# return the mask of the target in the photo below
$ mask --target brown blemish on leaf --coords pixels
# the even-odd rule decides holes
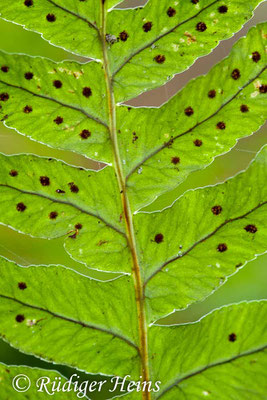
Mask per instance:
[[[50,14],[50,12],[46,17],[47,21],[50,22],[55,22],[56,20],[56,16],[54,14]]]
[[[247,232],[252,233],[253,233],[253,234],[257,232],[258,229],[257,228],[255,225],[250,224],[248,225],[244,228]]]
[[[193,142],[196,147],[201,147],[203,143],[202,140],[198,139],[197,139]]]
[[[216,96],[216,90],[210,90],[208,93],[208,97],[211,98],[215,98]]]
[[[28,114],[32,112],[33,110],[31,106],[27,105],[28,106],[25,106],[23,110],[24,112],[24,113]]]
[[[45,176],[41,176],[39,179],[42,186],[48,186],[50,185],[50,181],[49,177]]]
[[[9,71],[9,67],[4,65],[4,66],[1,67],[1,71],[5,73],[7,73]]]
[[[205,23],[203,22],[199,22],[196,26],[196,30],[200,32],[202,32],[206,31],[207,27]]]
[[[25,79],[30,80],[32,79],[34,75],[33,74],[32,72],[26,72],[24,75]]]
[[[58,89],[62,87],[63,84],[62,83],[60,80],[54,80],[53,82],[53,86]]]
[[[56,219],[58,215],[59,214],[55,211],[51,211],[53,212],[50,212],[49,217],[51,219]]]
[[[15,317],[17,318],[15,318],[18,323],[22,323],[25,319],[24,315],[20,314],[19,314]]]
[[[59,124],[63,123],[63,118],[59,116],[57,116],[54,120],[54,121],[57,125],[61,125]]]
[[[10,176],[15,177],[19,174],[18,173],[16,170],[11,170],[9,173]]]
[[[76,185],[72,182],[68,183],[68,184],[70,188],[71,192],[76,193],[80,192],[79,191],[79,189],[77,185]]]
[[[6,101],[10,98],[9,97],[8,93],[1,93],[0,96],[0,100],[5,102]]]
[[[24,3],[25,6],[28,7],[32,6],[33,4],[33,0],[25,0]]]
[[[84,87],[82,93],[86,98],[88,98],[92,95],[92,91],[90,87]]]
[[[215,205],[217,206],[212,207],[212,209],[211,209],[213,214],[216,215],[217,215],[221,214],[222,210],[222,207],[219,205]]]
[[[82,139],[89,139],[87,138],[91,136],[91,132],[89,130],[85,129],[81,131],[80,136]]]
[[[101,240],[97,243],[97,247],[98,245],[99,247],[103,245],[103,244],[107,244],[109,242],[105,240]]]
[[[249,107],[246,105],[241,105],[240,107],[240,111],[243,113],[245,113],[249,111]]]
[[[176,10],[174,8],[170,7],[169,7],[167,11],[167,15],[170,17],[172,17],[176,14]]]
[[[226,129],[226,125],[223,121],[219,121],[221,122],[218,122],[217,126],[216,124],[217,129],[224,130]]]
[[[237,268],[243,267],[241,266],[244,264],[240,263],[236,265],[236,269]]]
[[[156,234],[154,240],[157,244],[162,243],[164,239],[164,237],[162,233],[158,233],[160,234]]]
[[[66,192],[64,190],[58,189],[57,188],[56,193],[60,194],[64,194]]]
[[[217,250],[220,252],[225,252],[228,248],[226,244],[224,243],[222,243],[218,245]]]
[[[260,85],[259,89],[260,93],[265,94],[267,91],[267,85],[265,84],[261,84],[263,85]]]
[[[194,114],[194,111],[192,107],[189,107],[184,110],[185,115],[190,116]]]
[[[18,288],[21,290],[25,290],[27,287],[26,283],[24,282],[19,282],[18,284]]]
[[[133,132],[133,136],[132,143],[134,143],[138,138],[137,134],[135,133],[137,132]]]
[[[149,21],[147,22],[143,25],[143,28],[144,32],[148,32],[151,31],[153,23],[152,25],[152,22]]]
[[[21,202],[17,204],[16,207],[17,211],[21,212],[25,211],[26,207],[27,208],[25,204]]]
[[[122,31],[119,35],[120,40],[124,42],[127,41],[128,37],[129,37],[128,33],[124,30],[125,31]]]
[[[180,163],[180,158],[178,157],[172,157],[171,161],[174,165],[178,165],[176,164]]]
[[[241,74],[239,70],[240,69],[234,69],[232,72],[231,76],[234,80],[238,80],[241,76]]]
[[[231,342],[235,342],[237,338],[236,334],[235,333],[231,333],[230,335],[229,333],[228,340]]]
[[[197,41],[196,37],[191,34],[192,33],[186,32],[184,34],[187,38],[187,42],[190,46],[190,44],[195,42]]]
[[[257,63],[260,61],[261,57],[260,53],[256,51],[252,53],[252,60]]]
[[[76,229],[81,230],[82,228],[82,224],[78,223],[75,225],[75,227]]]
[[[191,0],[191,3],[196,4],[200,1],[198,0]]]
[[[223,14],[227,13],[228,9],[228,7],[224,5],[220,6],[218,9],[219,13]]]
[[[164,55],[158,55],[154,57],[154,59],[157,63],[162,64],[164,63],[166,59]]]

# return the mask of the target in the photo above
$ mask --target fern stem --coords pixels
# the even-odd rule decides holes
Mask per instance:
[[[149,377],[148,349],[147,330],[147,325],[145,311],[145,307],[143,291],[143,285],[139,263],[138,259],[136,242],[132,217],[132,213],[127,192],[125,177],[123,171],[117,138],[116,119],[116,103],[114,94],[112,76],[110,71],[106,38],[106,22],[107,12],[105,0],[100,0],[101,4],[101,33],[100,33],[103,51],[103,64],[105,76],[108,99],[109,115],[109,124],[110,136],[113,150],[114,166],[121,196],[127,235],[128,244],[132,257],[132,276],[134,281],[139,327],[139,348],[141,360],[141,368],[142,382],[149,382]],[[143,400],[151,400],[150,392],[148,390],[148,385],[145,385],[145,389],[142,393]]]

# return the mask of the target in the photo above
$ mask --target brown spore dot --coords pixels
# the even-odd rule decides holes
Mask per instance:
[[[17,211],[21,212],[25,211],[26,207],[27,208],[25,204],[21,202],[17,204],[16,207]]]
[[[23,110],[24,112],[24,113],[28,114],[32,112],[33,110],[31,106],[27,105],[28,106],[25,106]]]
[[[215,98],[216,96],[216,90],[210,90],[208,93],[208,97],[211,98]]]
[[[220,252],[225,252],[228,248],[226,244],[224,243],[222,243],[218,245],[217,250]]]
[[[158,55],[154,57],[154,59],[157,63],[162,64],[164,63],[166,59],[164,55]]]
[[[59,80],[55,80],[53,81],[53,85],[56,89],[60,89],[62,86],[62,82]]]
[[[56,193],[60,194],[64,194],[66,192],[64,190],[58,189],[57,188]]]
[[[1,93],[0,96],[0,100],[5,102],[6,101],[10,98],[9,97],[8,93]]]
[[[49,177],[45,176],[41,176],[39,179],[42,186],[48,186],[50,185],[50,181]]]
[[[249,111],[249,107],[246,105],[241,105],[240,107],[240,111],[243,113],[245,113]]]
[[[76,193],[80,192],[79,191],[79,189],[77,185],[76,185],[72,182],[68,184],[70,188],[71,192]]]
[[[144,32],[148,32],[151,31],[152,27],[152,22],[149,21],[147,22],[143,25],[143,28]]]
[[[266,84],[262,84],[259,88],[260,93],[265,94],[267,91],[267,85]]]
[[[231,342],[235,342],[237,338],[236,334],[235,333],[231,333],[230,335],[229,333],[228,340]]]
[[[185,115],[190,116],[194,114],[194,111],[192,107],[187,107],[184,111]]]
[[[255,225],[250,224],[248,225],[244,228],[247,232],[252,233],[256,233],[258,229],[257,228]]]
[[[256,51],[252,53],[252,60],[257,63],[260,61],[261,57],[260,53]]]
[[[241,74],[239,70],[240,69],[234,69],[232,72],[231,76],[234,80],[238,80],[240,78]]]
[[[223,5],[218,8],[219,13],[223,14],[227,13],[228,9],[229,8],[225,5]]]
[[[205,23],[203,22],[199,22],[196,26],[196,30],[200,32],[202,32],[206,31],[207,27]]]
[[[25,6],[28,7],[32,6],[33,4],[33,0],[25,0],[24,3]]]
[[[159,233],[155,235],[154,241],[159,244],[160,243],[162,243],[164,238],[163,234],[161,233]]]
[[[82,93],[85,97],[89,98],[92,94],[92,91],[90,87],[84,87]]]
[[[176,14],[176,10],[174,8],[170,7],[169,7],[167,11],[167,15],[170,17],[172,17]]]
[[[33,74],[32,72],[26,72],[24,75],[25,79],[30,80],[32,79],[34,75]]]
[[[18,284],[18,288],[21,290],[25,290],[27,287],[26,283],[24,282],[19,282]]]
[[[63,118],[59,116],[57,116],[54,120],[54,121],[57,125],[61,125],[59,124],[63,123]]]
[[[180,163],[180,158],[178,157],[172,157],[171,161],[174,165],[178,165],[176,164]]]
[[[18,323],[22,323],[25,319],[24,315],[20,314],[19,314],[15,317],[17,318],[15,318]]]
[[[49,14],[51,13],[47,14],[46,19],[48,22],[55,22],[56,18],[57,17],[53,14]]]
[[[191,3],[196,4],[200,1],[198,0],[191,0]]]
[[[75,227],[76,229],[81,230],[82,228],[82,224],[78,223],[75,225]]]
[[[213,211],[211,212],[215,215],[217,215],[221,214],[222,210],[222,207],[219,205],[215,205],[217,206],[213,206],[211,210]]]
[[[51,219],[56,219],[58,215],[59,214],[55,211],[51,211],[53,212],[50,212],[49,217]]]
[[[9,173],[10,176],[15,177],[19,174],[18,173],[16,170],[11,170]]]
[[[196,147],[201,147],[203,143],[202,140],[198,139],[197,139],[193,142]]]
[[[4,66],[1,67],[1,71],[5,73],[7,73],[9,71],[9,67],[4,65]]]
[[[124,30],[125,31],[122,31],[119,35],[120,40],[124,42],[127,41],[128,37],[129,37],[128,33]]]
[[[218,122],[216,126],[218,128],[216,129],[225,130],[226,129],[226,125],[223,121],[219,121],[221,122]]]
[[[91,132],[89,130],[85,129],[81,131],[80,136],[82,139],[89,139],[87,138],[91,136]]]

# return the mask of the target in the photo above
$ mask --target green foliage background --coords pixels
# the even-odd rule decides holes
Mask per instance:
[[[243,300],[262,299],[267,297],[267,254],[245,266],[242,270],[215,293],[201,303],[193,305],[184,311],[178,312],[166,318],[166,323],[175,323],[193,321],[215,308],[224,305]],[[236,147],[230,152],[220,157],[209,167],[202,171],[192,174],[190,178],[176,190],[160,197],[157,202],[162,206],[168,206],[180,194],[187,189],[219,182],[245,168],[266,141],[267,137],[267,128],[266,126],[251,137],[240,140]],[[0,225],[0,254],[23,265],[36,264],[63,264],[88,274],[88,270],[68,257],[60,243],[60,239],[50,241],[31,238],[18,233]],[[71,57],[62,50],[54,48],[43,40],[39,35],[27,31],[16,25],[0,20],[0,48],[9,52],[24,53],[43,56],[59,61]],[[0,128],[0,151],[7,154],[30,153],[58,158],[75,165],[80,165],[90,168],[99,168],[99,164],[85,159],[72,153],[55,150],[34,142],[6,128],[1,123]],[[47,369],[47,364],[32,357],[24,355],[3,342],[0,342],[0,361],[10,364],[21,364],[35,366],[43,366]],[[228,41],[223,43],[209,56],[195,65],[190,72],[184,73],[186,79],[199,75],[200,69],[209,70],[212,64],[225,56],[231,47],[233,41]],[[166,101],[166,96],[175,93],[180,83],[182,77],[178,76],[164,88],[153,91],[153,94],[145,94],[138,100],[138,104],[152,104]],[[254,25],[258,22],[264,20],[264,16],[267,12],[267,5],[266,3],[257,8],[256,15],[249,25]],[[93,399],[106,399],[105,393],[92,396]],[[91,271],[90,276],[103,278],[103,274]],[[71,374],[68,369],[61,367],[60,371]],[[137,104],[133,100],[130,104]],[[72,58],[77,60],[77,56]]]

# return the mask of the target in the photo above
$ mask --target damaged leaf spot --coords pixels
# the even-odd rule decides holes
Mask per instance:
[[[261,57],[260,53],[256,51],[252,53],[252,60],[257,63],[260,61]]]
[[[86,98],[88,98],[92,95],[92,91],[90,87],[84,87],[82,93]]]
[[[33,0],[25,0],[24,3],[25,6],[28,7],[32,6],[33,4]]]
[[[194,114],[194,111],[192,107],[189,107],[184,110],[185,115],[190,116]]]
[[[54,119],[54,122],[58,125],[62,124],[63,122],[63,118],[59,116],[58,117]]]
[[[91,132],[88,130],[84,129],[80,134],[80,137],[83,139],[89,139],[87,138],[91,136]]]
[[[21,202],[17,204],[16,207],[17,211],[21,212],[25,211],[27,207],[26,206],[24,203]]]
[[[148,32],[151,31],[152,27],[152,22],[149,21],[147,22],[143,25],[143,28],[144,32]]]
[[[260,93],[265,94],[267,91],[267,85],[266,84],[262,84],[259,88]]]
[[[227,13],[228,9],[228,7],[224,5],[222,7],[221,5],[218,9],[219,13],[223,14]]]
[[[73,233],[75,234],[69,236],[69,238],[74,239],[76,239],[77,235],[77,232]]]
[[[25,106],[23,110],[24,112],[24,113],[28,114],[32,112],[33,110],[31,106],[27,105],[28,106]]]
[[[56,219],[58,215],[59,214],[55,211],[51,212],[50,211],[49,218],[52,219]]]
[[[4,101],[4,102],[8,100],[9,98],[9,97],[8,93],[1,93],[0,96],[0,101]]]
[[[132,143],[134,143],[137,139],[138,141],[138,137],[136,133],[136,132],[133,132],[133,136]]]
[[[154,239],[155,242],[158,243],[158,244],[163,242],[164,237],[162,233],[160,233],[156,235]]]
[[[246,105],[241,105],[240,107],[240,111],[243,113],[245,113],[249,111],[249,107]]]
[[[62,87],[62,82],[60,80],[56,80],[53,82],[53,86],[58,89]]]
[[[127,41],[128,37],[129,37],[128,33],[124,30],[125,31],[122,31],[119,35],[120,40],[124,42]]]
[[[9,173],[10,176],[15,177],[19,174],[18,173],[16,170],[11,170]]]
[[[234,80],[238,80],[241,76],[241,74],[239,70],[240,69],[234,69],[232,72],[231,76]]]
[[[41,176],[39,179],[42,186],[48,186],[50,185],[50,181],[49,177],[45,176]]]
[[[48,14],[46,17],[47,21],[50,22],[55,22],[56,20],[56,16],[53,14]]]
[[[193,142],[196,147],[201,147],[203,143],[202,140],[198,139],[197,139]]]
[[[64,190],[58,189],[57,188],[56,193],[60,194],[64,194],[66,192]]]
[[[225,252],[228,248],[226,244],[224,243],[222,243],[218,245],[217,250],[220,252]]]
[[[176,164],[180,163],[180,158],[178,157],[173,157],[171,161],[174,165],[178,165]]]
[[[75,228],[79,230],[83,229],[82,228],[82,224],[79,223],[75,225]]]
[[[157,63],[162,64],[164,63],[166,59],[164,55],[158,55],[154,57],[154,59]]]
[[[198,0],[191,0],[191,3],[196,4],[200,1]]]
[[[230,335],[229,333],[228,340],[231,342],[235,342],[237,338],[236,334],[235,333],[231,333]]]
[[[25,319],[24,315],[20,314],[19,314],[15,317],[17,318],[15,318],[18,323],[22,323]]]
[[[257,232],[257,230],[258,230],[256,226],[254,225],[248,224],[250,225],[248,225],[244,228],[247,232],[252,233],[253,233],[253,234]]]
[[[210,90],[208,93],[208,97],[211,98],[215,98],[216,96],[216,90]]]
[[[217,215],[221,214],[222,210],[222,207],[219,205],[215,205],[217,206],[212,207],[212,209],[211,209],[213,214],[216,215]]]
[[[80,192],[79,191],[79,189],[77,185],[76,185],[72,182],[68,184],[70,188],[71,192],[76,193]]]
[[[19,282],[18,284],[18,288],[21,290],[25,290],[27,287],[26,283],[24,282]]]
[[[25,79],[30,80],[32,79],[34,75],[33,74],[32,72],[26,72],[24,75]]]
[[[205,23],[203,22],[199,22],[196,26],[196,30],[200,32],[202,32],[206,31],[207,27]]]
[[[221,121],[217,124],[216,128],[217,126],[217,129],[224,130],[226,129],[226,124],[222,121]]]
[[[2,72],[7,73],[9,71],[9,67],[7,66],[2,66],[1,69]]]
[[[167,11],[167,15],[170,17],[172,17],[176,14],[176,10],[174,8],[170,7],[169,8]]]

